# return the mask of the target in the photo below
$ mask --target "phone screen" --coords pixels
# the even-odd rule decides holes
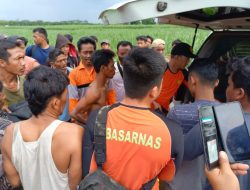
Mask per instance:
[[[214,168],[212,167],[217,166],[218,162],[218,148],[217,133],[214,116],[213,110],[211,106],[203,106],[199,109],[199,113],[202,135],[203,142],[205,155],[205,160],[207,164],[209,169]]]
[[[223,147],[227,153],[229,157],[229,159],[231,163],[239,161],[249,160],[250,158],[250,138],[244,117],[241,107],[241,105],[237,102],[231,102],[233,103],[228,103],[215,106],[214,105],[214,110],[220,133],[222,139]]]
[[[216,141],[216,139],[214,139],[212,140],[207,142],[208,151],[209,159],[210,164],[218,160],[218,151]]]

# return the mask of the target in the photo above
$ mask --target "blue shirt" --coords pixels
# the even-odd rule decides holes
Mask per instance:
[[[26,51],[26,55],[31,57],[35,59],[42,65],[46,65],[46,63],[49,53],[52,49],[51,47],[47,48],[48,49],[43,49],[39,46],[35,45],[30,45],[32,46],[27,47]]]

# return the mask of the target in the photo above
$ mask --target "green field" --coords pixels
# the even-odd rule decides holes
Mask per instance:
[[[150,35],[155,38],[160,38],[166,40],[166,54],[169,54],[171,46],[172,41],[178,38],[181,40],[190,44],[192,43],[194,32],[194,28],[189,28],[170,25],[48,25],[43,27],[47,29],[49,37],[50,44],[54,46],[56,38],[57,33],[64,34],[68,33],[74,36],[74,44],[76,44],[78,39],[83,36],[96,35],[99,40],[106,39],[110,40],[112,49],[116,51],[116,45],[118,41],[122,40],[126,40],[130,41],[134,44],[136,43],[135,36],[142,35]],[[18,35],[26,37],[29,41],[29,45],[33,43],[32,36],[32,29],[37,26],[0,26],[0,33],[8,35]],[[199,30],[197,35],[197,39],[195,44],[194,51],[197,51],[202,43],[206,38],[209,34],[209,31]]]

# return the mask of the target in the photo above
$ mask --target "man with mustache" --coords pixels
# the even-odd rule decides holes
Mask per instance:
[[[17,103],[25,99],[24,98],[23,87],[24,77],[20,76],[24,74],[25,69],[25,65],[24,58],[25,55],[22,49],[15,43],[7,39],[5,39],[0,41],[0,81],[2,82],[3,86],[3,92],[6,97],[6,101],[5,102],[6,106],[10,106],[14,103]]]

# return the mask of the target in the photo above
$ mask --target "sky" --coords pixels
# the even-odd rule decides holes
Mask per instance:
[[[32,20],[55,21],[78,20],[86,20],[92,23],[97,23],[102,22],[98,18],[99,14],[105,9],[117,3],[125,1],[123,0],[1,0],[0,13],[0,20]]]

